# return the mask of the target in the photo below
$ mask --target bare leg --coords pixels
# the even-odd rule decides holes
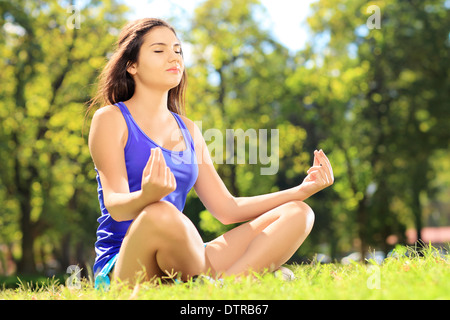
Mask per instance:
[[[217,275],[234,275],[245,274],[248,270],[262,271],[266,268],[273,270],[285,263],[296,251],[310,233],[314,222],[314,214],[310,207],[301,201],[294,201],[282,205],[267,212],[255,219],[239,226],[210,242],[206,248],[207,264]]]
[[[146,207],[132,223],[123,241],[114,270],[114,278],[131,281],[136,280],[137,272],[145,270],[144,279],[149,280],[155,276],[160,277],[168,273],[181,272],[183,280],[205,271],[205,252],[203,242],[197,230],[190,220],[174,206],[170,202],[160,201]]]

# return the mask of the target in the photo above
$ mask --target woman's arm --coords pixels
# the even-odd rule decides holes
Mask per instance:
[[[229,212],[238,212],[237,217],[241,217],[245,222],[250,216],[250,219],[273,208],[290,201],[303,201],[319,191],[329,186],[334,183],[334,178],[330,162],[322,150],[314,152],[314,159],[313,166],[306,172],[308,173],[301,185],[288,189],[268,194],[249,197],[240,197],[234,199],[234,211]]]
[[[253,219],[266,212],[280,205],[290,201],[297,200],[303,201],[313,194],[331,184],[334,179],[332,175],[331,167],[328,160],[321,150],[315,152],[314,166],[308,170],[308,175],[301,185],[285,190],[267,194],[249,197],[234,197],[227,189],[214,167],[206,144],[198,127],[192,122],[185,118],[194,140],[199,168],[199,175],[196,183],[194,187],[199,197],[206,208],[210,212],[220,221],[225,224],[241,222]],[[323,163],[322,167],[319,163]]]
[[[113,219],[119,221],[132,220],[148,205],[159,200],[171,192],[176,189],[176,183],[172,173],[168,169],[164,161],[164,158],[159,149],[153,149],[143,173],[141,190],[130,193],[123,150],[127,139],[127,126],[119,109],[113,106],[108,106],[97,110],[93,117],[89,137],[89,146],[92,158],[99,174],[102,187],[105,206]]]

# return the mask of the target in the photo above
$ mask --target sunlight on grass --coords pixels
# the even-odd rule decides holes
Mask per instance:
[[[201,283],[191,281],[180,284],[163,284],[159,281],[152,283],[148,282],[129,287],[115,282],[108,291],[94,290],[92,282],[82,278],[80,289],[70,288],[53,279],[49,279],[43,283],[38,284],[24,283],[20,281],[17,289],[4,289],[0,291],[0,299],[53,300],[98,300],[151,299],[164,300],[214,300],[218,299],[231,300],[288,300],[311,299],[450,299],[450,262],[448,252],[443,253],[431,247],[419,253],[411,248],[399,247],[380,265],[371,259],[365,263],[353,262],[347,265],[337,264],[320,264],[313,261],[311,264],[293,265],[286,266],[294,272],[296,279],[292,281],[285,281],[271,273],[237,279],[232,277],[224,279],[223,284],[205,282]]]

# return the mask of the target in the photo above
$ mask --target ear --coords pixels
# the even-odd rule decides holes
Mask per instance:
[[[131,74],[129,75],[135,75],[137,71],[137,66],[136,68],[137,63],[136,62],[134,63],[129,64],[131,63],[129,63],[127,68],[127,72]]]

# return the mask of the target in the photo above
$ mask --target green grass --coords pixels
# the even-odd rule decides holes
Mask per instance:
[[[20,281],[17,289],[0,289],[0,299],[63,300],[89,300],[146,299],[169,300],[285,300],[320,299],[356,299],[369,300],[387,299],[391,300],[400,299],[450,299],[450,257],[448,253],[443,255],[433,248],[425,249],[421,255],[411,249],[403,247],[396,249],[396,254],[379,265],[372,261],[364,263],[355,262],[349,265],[312,263],[307,265],[288,265],[297,278],[292,281],[284,281],[270,273],[242,278],[238,280],[234,278],[226,278],[221,287],[208,283],[196,283],[190,282],[174,285],[162,285],[155,283],[144,283],[130,288],[120,284],[113,284],[109,291],[101,292],[94,289],[92,283],[83,278],[80,289],[68,288],[57,280],[51,279],[39,284]]]

